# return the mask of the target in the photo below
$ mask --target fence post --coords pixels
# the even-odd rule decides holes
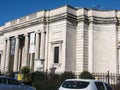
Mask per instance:
[[[107,74],[106,78],[107,77],[108,84],[110,84],[109,78],[110,79],[109,71],[108,70]]]

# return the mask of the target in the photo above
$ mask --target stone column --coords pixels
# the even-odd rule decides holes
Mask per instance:
[[[36,61],[39,57],[39,46],[40,42],[39,38],[39,34],[40,33],[36,32],[36,36],[35,49],[35,59]]]
[[[41,40],[40,53],[40,59],[43,60],[45,59],[45,32],[42,31],[41,34]]]
[[[16,38],[15,48],[14,61],[14,66],[13,71],[17,72],[18,70],[18,60],[19,52],[18,54],[19,50],[19,40],[18,36],[14,37]]]
[[[33,70],[33,64],[34,66],[33,57],[33,53],[30,53],[30,68],[32,72]]]
[[[28,66],[28,49],[29,39],[29,35],[27,34],[25,34],[25,48],[24,55],[24,59],[23,66]]]
[[[35,56],[34,67],[34,71],[37,71],[37,68],[39,67],[39,63],[38,65],[39,61],[38,63],[39,57],[39,52],[40,48],[39,50],[40,46],[40,37],[38,32],[36,32],[36,36],[35,49]]]
[[[7,44],[6,37],[4,40],[4,44],[3,55],[1,62],[1,71],[3,74],[5,70],[5,66],[6,54],[6,48]]]
[[[6,55],[5,68],[5,72],[8,72],[9,70],[9,63],[10,51],[10,38],[8,38],[7,41],[7,46]]]

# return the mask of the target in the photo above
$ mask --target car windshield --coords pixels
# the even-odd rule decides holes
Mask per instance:
[[[81,89],[86,88],[89,84],[89,82],[83,81],[65,81],[62,85],[62,87],[66,88],[77,89]]]

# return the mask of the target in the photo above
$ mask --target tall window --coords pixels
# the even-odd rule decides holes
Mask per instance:
[[[54,63],[59,63],[59,47],[54,47]]]
[[[14,55],[15,51],[15,43],[16,41],[14,37],[11,37],[10,44],[10,54],[13,55]]]

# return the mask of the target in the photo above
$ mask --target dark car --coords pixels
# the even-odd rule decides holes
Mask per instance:
[[[0,90],[37,90],[33,87],[25,85],[19,81],[15,79],[8,77],[0,76]]]

